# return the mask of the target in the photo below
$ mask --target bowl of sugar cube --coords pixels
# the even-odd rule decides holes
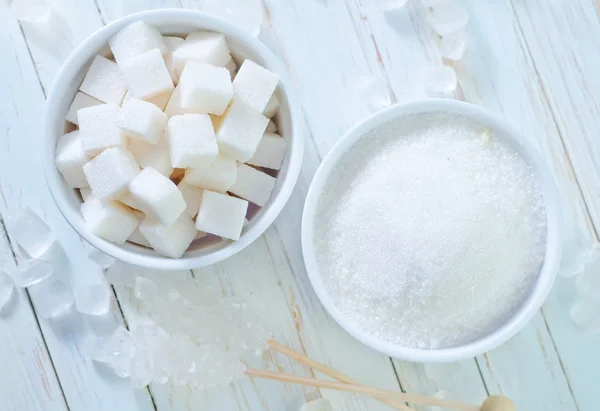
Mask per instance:
[[[541,307],[557,275],[562,249],[562,217],[558,192],[552,173],[528,139],[501,119],[479,107],[449,99],[429,99],[389,107],[369,117],[349,131],[330,151],[321,164],[309,188],[302,221],[302,248],[308,275],[315,292],[330,315],[350,334],[365,344],[389,356],[415,362],[450,362],[477,356],[502,344],[522,329]]]
[[[87,241],[104,253],[131,264],[159,269],[192,269],[216,263],[240,251],[261,235],[275,219],[289,198],[298,176],[303,155],[303,137],[298,131],[298,116],[290,95],[290,83],[284,67],[268,48],[249,34],[214,16],[191,10],[164,9],[137,13],[113,22],[96,32],[76,49],[61,68],[47,100],[43,161],[46,179],[55,202],[70,225]]]

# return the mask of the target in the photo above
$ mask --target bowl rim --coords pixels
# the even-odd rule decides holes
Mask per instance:
[[[217,17],[200,11],[185,9],[155,9],[132,14],[113,21],[93,33],[74,50],[63,64],[54,81],[47,99],[44,117],[44,136],[42,146],[42,164],[47,185],[53,199],[61,213],[74,230],[90,244],[101,251],[117,259],[142,267],[165,270],[175,270],[199,268],[219,262],[241,251],[263,234],[280,213],[290,197],[300,172],[304,149],[304,136],[300,129],[300,120],[299,109],[292,84],[284,65],[266,45],[252,35]],[[206,30],[218,32],[239,42],[261,58],[266,66],[277,73],[280,78],[280,86],[284,92],[289,103],[291,134],[294,137],[289,139],[288,164],[280,190],[267,207],[263,207],[259,221],[248,229],[238,240],[208,254],[200,256],[186,256],[176,259],[161,256],[157,254],[148,256],[121,247],[91,234],[81,219],[76,219],[62,191],[62,183],[60,174],[55,172],[54,157],[57,135],[54,136],[56,111],[53,107],[58,107],[68,83],[78,76],[82,68],[89,62],[93,55],[88,55],[90,49],[98,50],[107,45],[109,37],[128,24],[137,21],[144,21],[149,24],[158,24],[165,21],[177,21],[182,24],[199,25],[198,30]]]
[[[502,344],[512,337],[526,325],[537,312],[548,295],[556,276],[562,252],[562,215],[558,192],[553,176],[540,155],[531,143],[518,131],[501,118],[486,110],[465,102],[446,99],[428,99],[399,104],[386,108],[366,118],[346,133],[334,146],[325,157],[318,169],[309,188],[302,218],[301,239],[304,261],[309,279],[321,303],[338,324],[360,342],[386,355],[407,361],[433,363],[449,362],[476,357]],[[540,272],[527,299],[508,321],[494,331],[471,342],[448,348],[431,350],[406,347],[390,343],[374,337],[356,326],[338,310],[325,287],[316,262],[314,242],[314,231],[315,211],[325,184],[331,172],[342,156],[362,137],[372,129],[390,120],[408,115],[428,112],[442,112],[467,116],[499,132],[510,141],[521,154],[532,163],[546,205],[547,225],[546,255]]]

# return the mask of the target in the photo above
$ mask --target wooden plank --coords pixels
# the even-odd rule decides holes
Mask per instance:
[[[0,408],[7,410],[67,410],[67,406],[43,337],[38,324],[27,294],[24,290],[15,290],[15,294],[7,309],[5,314],[0,317],[0,361],[4,370],[0,375]],[[3,225],[0,221],[0,267],[14,267],[14,257]]]
[[[18,24],[12,19],[5,3],[0,3],[1,46],[0,55],[3,62],[3,79],[0,83],[0,92],[3,97],[0,124],[5,133],[0,151],[0,186],[2,193],[0,204],[0,213],[7,215],[21,207],[29,206],[40,214],[48,223],[58,239],[63,250],[67,250],[67,259],[54,254],[55,275],[75,288],[89,282],[101,281],[101,274],[87,258],[87,252],[81,239],[64,220],[54,205],[45,183],[40,163],[39,140],[42,135],[41,122],[31,120],[38,119],[44,108],[43,92],[27,47]],[[149,410],[154,409],[147,393],[136,393],[125,380],[107,379],[98,374],[92,362],[88,357],[88,335],[83,322],[74,315],[69,322],[40,320],[40,325],[69,407],[73,409],[102,410],[120,407],[135,410]],[[38,59],[38,67],[44,64],[41,54]],[[89,387],[94,387],[92,396]],[[93,29],[93,20],[89,29]]]
[[[600,146],[597,141],[600,130],[600,105],[599,101],[600,83],[597,74],[600,29],[598,17],[600,9],[597,1],[582,0],[574,2],[558,2],[550,7],[540,7],[528,2],[512,2],[513,10],[517,19],[518,26],[527,42],[527,51],[533,61],[552,114],[552,120],[558,129],[573,169],[569,171],[576,175],[578,185],[587,203],[586,209],[567,207],[567,215],[584,233],[597,240],[600,224]],[[597,400],[589,386],[589,382],[598,375],[600,336],[583,335],[572,323],[562,293],[568,293],[573,286],[572,282],[559,280],[543,309],[551,336],[560,354],[561,363],[567,375],[579,409],[583,411],[598,409]]]

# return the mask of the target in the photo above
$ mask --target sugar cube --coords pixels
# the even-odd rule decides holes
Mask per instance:
[[[170,176],[173,171],[169,151],[168,143],[164,134],[157,144],[150,144],[137,140],[130,140],[128,147],[130,152],[132,153],[136,161],[141,168],[151,167],[166,176]]]
[[[179,81],[179,77],[180,73],[176,69],[173,58],[173,52],[183,43],[184,39],[179,37],[164,36],[164,39],[168,47],[168,51],[164,55],[165,63],[169,71],[174,84],[177,85]]]
[[[232,79],[235,77],[237,70],[237,65],[234,60],[233,58],[230,58],[228,62],[226,63],[224,67],[228,70],[230,74],[230,78]]]
[[[181,181],[177,186],[181,193],[185,201],[187,207],[186,211],[192,218],[195,217],[198,211],[202,195],[202,189],[195,186],[189,184],[185,181]]]
[[[199,231],[212,234],[233,240],[238,240],[241,234],[248,205],[248,201],[204,189],[198,214],[196,218],[196,227]]]
[[[102,201],[111,200],[116,200],[126,192],[130,182],[139,174],[140,170],[132,154],[124,148],[119,147],[117,148],[110,148],[106,150],[85,165],[83,169],[94,196]]]
[[[261,113],[264,111],[277,86],[279,79],[277,75],[248,59],[246,59],[242,64],[233,82],[234,98]]]
[[[79,193],[80,191],[80,195],[83,201],[86,201],[89,196],[92,195],[91,188],[87,187],[83,188],[80,188]]]
[[[443,37],[451,34],[464,28],[469,23],[469,15],[466,9],[459,4],[455,4],[454,2],[449,2],[435,6],[427,16],[427,21],[431,28]]]
[[[146,99],[171,92],[174,88],[172,80],[164,61],[160,50],[156,48],[127,59],[127,60],[119,65],[128,88],[132,96],[141,99]]]
[[[172,166],[176,168],[199,167],[205,166],[211,164],[218,154],[218,148],[211,119],[207,114],[185,114],[171,117],[168,122],[165,131],[165,135],[168,141],[171,161]]]
[[[113,104],[102,104],[78,110],[78,117],[82,148],[88,155],[95,156],[107,148],[126,145],[126,138],[115,124],[119,114],[120,107]]]
[[[81,212],[88,228],[93,234],[112,242],[119,244],[123,244],[131,235],[138,226],[139,222],[133,211],[116,201],[108,201],[102,202],[93,196],[82,204],[81,208]]]
[[[157,107],[154,104],[134,98],[131,98],[122,105],[119,116],[116,121],[116,126],[119,127],[126,136],[131,138],[136,139],[152,144],[158,143],[162,135],[168,119],[166,115]]]
[[[272,118],[275,115],[279,108],[280,104],[279,100],[275,94],[273,94],[269,100],[263,112],[263,115],[268,118]]]
[[[185,174],[184,181],[191,185],[201,188],[222,193],[226,193],[234,183],[237,177],[237,168],[236,161],[228,157],[219,155],[211,165],[205,167],[191,168],[186,169]]]
[[[128,25],[112,36],[109,40],[109,45],[117,63],[120,64],[129,58],[136,56],[144,52],[154,49],[158,49],[163,54],[167,53],[168,47],[159,30],[154,27],[148,25],[141,21],[137,21]]]
[[[277,126],[272,119],[268,121],[269,122],[265,131],[269,133],[276,133],[277,131]]]
[[[184,41],[177,47],[172,56],[175,69],[178,73],[182,72],[184,67],[188,61],[196,61],[217,66],[225,66],[231,58],[229,49],[223,34],[211,32],[195,32],[189,34]]]
[[[265,133],[260,141],[256,151],[251,159],[247,161],[247,164],[277,170],[281,168],[287,145],[285,140],[275,133]]]
[[[96,55],[80,87],[80,90],[90,96],[105,103],[109,103],[119,105],[121,102],[127,90],[122,74],[117,64],[101,56]]]
[[[229,190],[230,192],[251,202],[259,206],[264,206],[269,199],[272,191],[275,185],[276,179],[263,172],[244,164],[238,163],[238,175],[236,181]]]
[[[91,159],[83,150],[81,143],[81,138],[79,130],[74,131],[64,135],[59,138],[56,148],[55,162],[56,166],[63,176],[66,182],[70,187],[77,188],[87,187],[88,185],[85,175],[83,172],[83,166]]]
[[[196,236],[197,232],[192,219],[187,213],[183,213],[170,225],[163,225],[147,216],[140,225],[140,232],[148,241],[156,252],[165,256],[173,258],[178,258],[182,256]]]
[[[128,241],[146,247],[150,248],[151,246],[147,239],[142,235],[140,231],[138,226],[133,233],[129,236]],[[146,217],[143,213],[139,211],[133,210],[135,216],[140,224]]]
[[[126,193],[119,197],[117,201],[128,206],[129,207],[135,210],[140,210],[139,206],[131,195],[128,190]]]
[[[96,99],[82,92],[77,92],[73,101],[68,111],[66,116],[66,120],[76,125],[78,125],[77,111],[83,108],[90,107],[96,105],[102,104],[102,101]]]
[[[18,209],[15,213],[11,213],[4,221],[6,228],[12,240],[16,242],[31,258],[38,258],[47,253],[50,248],[55,242],[55,238],[52,232],[44,220],[36,213],[28,207]]]
[[[244,104],[235,99],[217,124],[217,141],[219,148],[222,153],[239,161],[244,162],[251,158],[256,150],[257,146],[265,131],[269,120],[259,112]]]
[[[149,166],[143,170],[129,185],[129,192],[140,210],[153,219],[165,225],[170,225],[186,210],[186,204],[182,194],[171,180]]]
[[[233,95],[233,89],[229,73],[226,68],[213,66],[208,64],[190,61],[183,70],[178,87],[181,93],[181,104],[182,108],[191,110],[197,113],[205,114],[208,113],[218,115],[222,115],[225,111]]]
[[[167,116],[171,117],[175,115],[187,114],[191,114],[194,112],[189,109],[185,109],[182,107],[181,92],[179,85],[176,86],[174,90],[169,101],[168,102],[164,111]]]

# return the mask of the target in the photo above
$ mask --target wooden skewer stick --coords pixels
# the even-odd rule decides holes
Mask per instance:
[[[379,399],[391,401],[398,400],[417,404],[435,406],[462,411],[480,411],[480,406],[451,400],[440,399],[429,397],[384,390],[332,381],[326,381],[300,376],[257,369],[247,369],[246,374],[252,377],[270,379],[284,382],[293,383],[321,388],[350,392],[372,396]]]
[[[269,340],[268,343],[271,349],[289,357],[305,365],[341,382],[348,384],[360,386],[362,384],[331,368],[310,358],[303,354],[293,350],[288,347],[273,340]],[[413,409],[403,404],[394,401],[384,400],[379,398],[375,398],[396,410],[405,411],[414,411]]]

